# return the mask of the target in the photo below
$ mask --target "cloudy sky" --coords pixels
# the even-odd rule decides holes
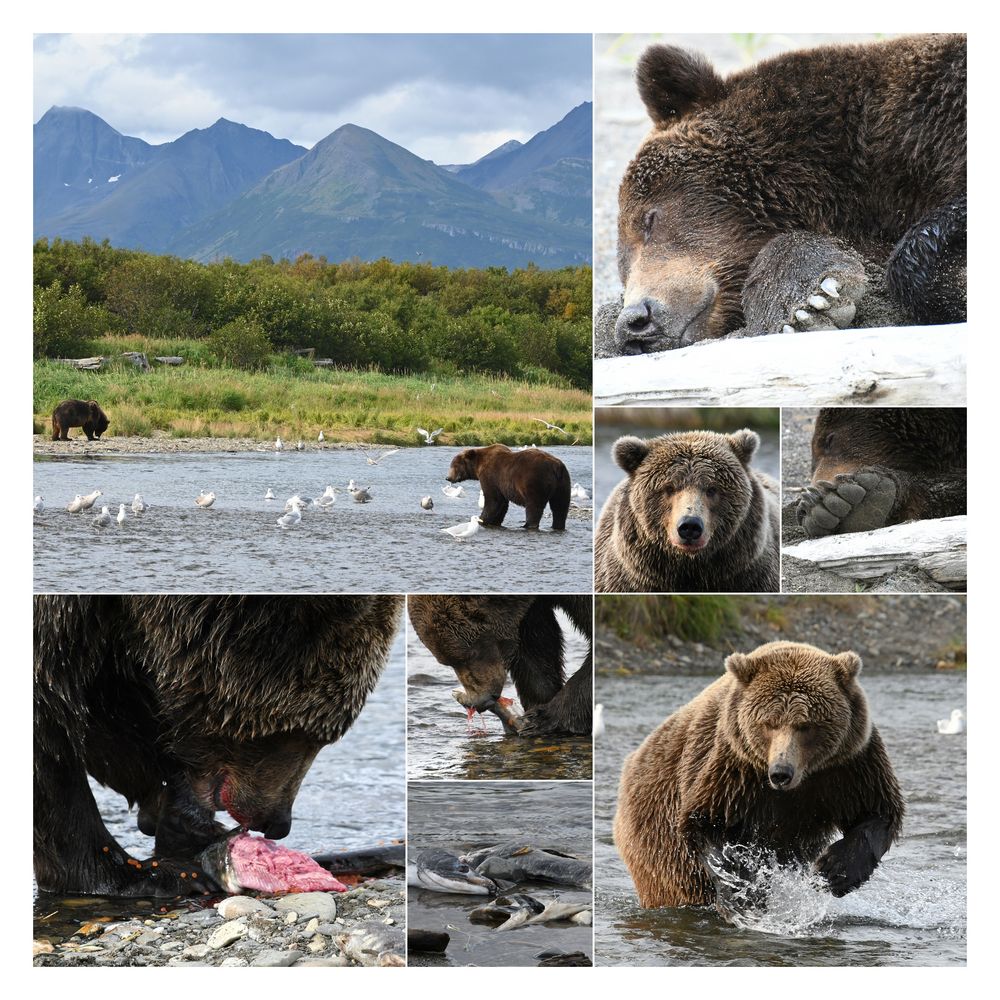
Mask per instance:
[[[580,102],[591,99],[591,38],[587,35],[171,35],[46,34],[34,36],[34,121],[54,104],[86,107],[121,132],[159,144],[224,117],[309,147],[348,121],[368,128],[437,163],[470,162],[511,138],[524,140],[555,123]]]

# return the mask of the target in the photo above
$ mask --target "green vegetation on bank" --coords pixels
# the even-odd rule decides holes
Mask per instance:
[[[303,358],[284,356],[281,362],[258,372],[222,367],[157,367],[145,374],[123,360],[98,372],[80,371],[52,361],[36,361],[34,375],[34,432],[48,433],[52,409],[62,398],[97,398],[108,413],[112,422],[107,436],[146,436],[162,431],[175,437],[268,438],[315,440],[321,429],[329,441],[351,441],[401,445],[420,443],[415,427],[444,428],[441,445],[467,445],[492,443],[553,445],[592,442],[591,397],[587,392],[562,385],[545,385],[480,374],[457,377],[395,376],[372,370],[317,369]],[[572,438],[549,430],[531,418],[543,418],[567,430]],[[116,343],[117,350],[146,349],[132,340]],[[167,352],[185,354],[189,343],[176,340]]]
[[[596,624],[611,629],[621,638],[641,646],[661,640],[668,635],[673,635],[682,640],[713,643],[726,628],[733,627],[739,623],[742,598],[716,595],[662,597],[645,595],[623,597],[601,595],[596,602]]]
[[[239,372],[281,374],[289,384],[306,374],[292,352],[310,349],[342,370],[330,377],[344,381],[347,368],[356,371],[450,379],[468,375],[500,377],[526,383],[589,391],[591,374],[591,268],[544,270],[532,266],[508,272],[505,268],[458,269],[389,261],[332,263],[305,254],[293,262],[263,257],[246,265],[229,260],[208,264],[111,247],[109,243],[41,240],[34,245],[34,354],[37,359],[110,355],[125,348],[185,357],[185,368],[219,369],[215,385],[236,384]],[[95,389],[79,392],[109,404]],[[271,412],[274,404],[255,399],[253,404]],[[198,377],[185,371],[180,386]],[[165,373],[174,378],[182,368]]]

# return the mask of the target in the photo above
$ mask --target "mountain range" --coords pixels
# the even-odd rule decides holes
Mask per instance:
[[[263,255],[292,258],[306,252],[337,262],[348,258],[428,261],[453,267],[524,266],[556,267],[589,262],[591,253],[592,105],[584,102],[556,124],[524,143],[511,140],[471,164],[436,165],[367,129],[348,123],[308,149],[223,118],[208,128],[191,130],[172,142],[155,145],[121,134],[93,113],[80,108],[52,107],[34,126],[34,236],[107,239],[114,245],[208,261],[228,257],[244,261]]]

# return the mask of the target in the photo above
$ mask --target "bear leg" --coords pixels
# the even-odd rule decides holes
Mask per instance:
[[[832,238],[804,232],[793,232],[774,237],[759,252],[748,273],[743,290],[744,328],[736,335],[745,336],[850,328],[855,319],[858,305],[868,290],[869,277],[862,257]]]
[[[852,473],[836,475],[833,483],[822,481],[807,488],[797,506],[797,519],[808,537],[822,537],[830,534],[873,530],[885,526],[899,506],[903,495],[902,483],[897,475],[882,467],[866,467]]]
[[[197,801],[189,785],[182,777],[176,776],[170,778],[160,802],[154,829],[156,856],[162,858],[187,858],[195,856],[216,840],[226,836],[229,830],[214,819],[214,813],[208,811]]]
[[[887,283],[892,293],[909,311],[917,324],[951,323],[966,321],[966,246],[967,200],[964,195],[928,214],[908,230],[893,249],[887,264]]]
[[[564,733],[575,735],[590,735],[593,728],[593,681],[592,656],[589,652],[583,665],[551,700],[526,712],[522,718],[523,722],[519,735],[523,737],[533,737]]]
[[[525,522],[522,527],[530,530],[534,530],[539,528],[542,515],[544,513],[545,503],[528,502],[525,506]]]
[[[832,896],[841,897],[856,889],[869,879],[891,844],[892,838],[890,822],[883,818],[873,818],[860,823],[847,831],[841,839],[828,846],[815,863],[815,870],[827,880]]]
[[[484,526],[501,526],[509,508],[509,501],[501,495],[484,491],[484,507],[480,516],[480,523]]]

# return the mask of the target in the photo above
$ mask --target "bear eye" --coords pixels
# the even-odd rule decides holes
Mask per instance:
[[[821,449],[828,450],[832,447],[834,439],[834,434],[831,432],[824,436],[821,442]]]
[[[646,213],[642,222],[643,236],[645,240],[649,239],[658,214],[655,209]]]
[[[715,499],[718,495],[718,490],[713,487],[709,487],[705,489],[704,494],[707,499],[711,500]]]

